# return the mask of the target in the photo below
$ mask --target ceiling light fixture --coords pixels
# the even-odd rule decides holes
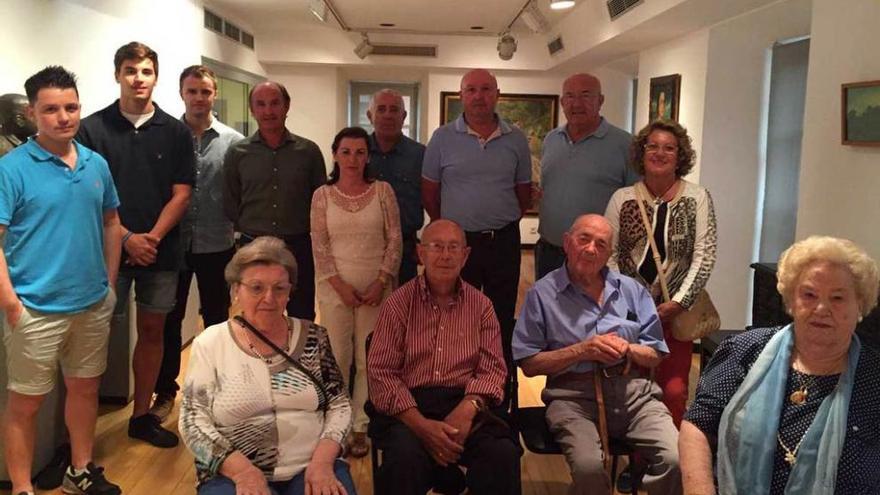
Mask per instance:
[[[576,3],[575,0],[551,0],[550,5],[551,10],[561,10],[568,9],[574,7]]]
[[[309,9],[312,14],[321,22],[325,22],[327,18],[327,6],[324,0],[310,0],[309,5]]]
[[[506,61],[511,59],[517,48],[517,43],[514,37],[509,32],[505,32],[500,36],[497,47],[499,58]]]
[[[366,33],[362,33],[362,39],[360,43],[355,47],[354,52],[360,59],[364,59],[373,52],[374,48],[369,39]]]
[[[531,0],[522,10],[519,17],[526,25],[532,33],[537,34],[548,32],[550,28],[550,23],[542,13],[539,8],[535,0]]]

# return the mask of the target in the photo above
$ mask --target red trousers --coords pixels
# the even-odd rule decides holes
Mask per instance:
[[[655,370],[655,380],[663,391],[663,401],[671,413],[675,426],[679,428],[685,412],[688,395],[689,376],[692,359],[692,341],[680,341],[672,337],[671,330],[664,328],[664,337],[670,353]]]

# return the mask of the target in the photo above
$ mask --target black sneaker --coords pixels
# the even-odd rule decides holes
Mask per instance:
[[[77,476],[73,476],[72,466],[68,467],[65,473],[62,485],[62,492],[66,494],[81,495],[119,495],[122,493],[120,487],[108,481],[103,474],[103,467],[98,467],[94,463],[90,462],[82,473]]]
[[[163,448],[172,448],[177,446],[179,442],[178,437],[172,432],[162,427],[159,418],[151,414],[146,414],[129,420],[128,433],[129,437],[139,439],[158,447]]]

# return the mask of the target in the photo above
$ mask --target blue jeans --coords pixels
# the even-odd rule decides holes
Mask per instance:
[[[197,495],[235,495],[236,491],[234,482],[228,478],[221,475],[220,475],[200,484],[197,491]],[[305,470],[290,480],[269,482],[269,486],[272,493],[278,495],[304,495],[305,491],[304,481],[305,475]],[[348,495],[356,495],[353,481],[350,474],[348,463],[338,458],[334,464],[334,473],[336,477],[343,485]]]

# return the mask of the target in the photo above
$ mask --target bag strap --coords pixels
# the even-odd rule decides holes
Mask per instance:
[[[643,203],[643,193],[642,188],[646,187],[642,182],[638,182],[634,188],[636,199],[640,212],[642,220],[646,230],[649,243],[652,251],[660,282],[662,294],[665,301],[668,303],[671,299],[666,280],[664,270],[654,236],[654,230],[648,218],[645,207]]]
[[[241,315],[236,315],[233,319],[256,336],[274,350],[273,351],[282,356],[295,368],[307,376],[312,381],[319,393],[319,402],[322,406],[321,409],[326,411],[329,405],[329,396],[322,382],[309,370],[300,363],[285,352],[261,332],[257,329]]]

